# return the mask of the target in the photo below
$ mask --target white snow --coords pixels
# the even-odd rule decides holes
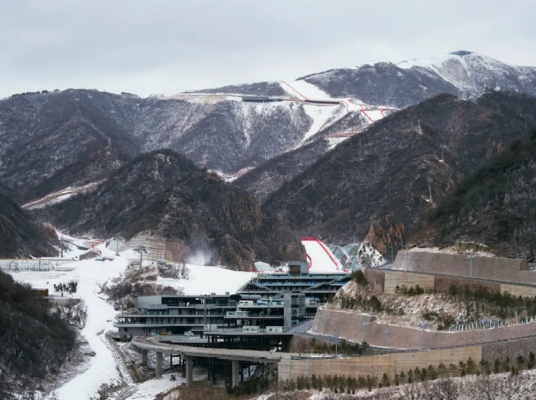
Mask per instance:
[[[280,84],[283,90],[284,90],[289,94],[304,100],[308,99],[313,100],[331,100],[331,97],[326,93],[316,86],[303,80],[296,80],[292,81],[282,81]]]
[[[119,256],[115,256],[115,252],[106,248],[103,242],[95,246],[103,255],[116,257],[111,261],[99,261],[93,260],[81,261],[65,264],[62,269],[48,272],[38,271],[29,271],[12,273],[15,280],[29,284],[36,288],[49,288],[49,293],[54,294],[53,285],[74,280],[78,282],[78,291],[72,296],[83,299],[88,308],[88,317],[86,327],[80,332],[96,355],[88,360],[87,367],[83,372],[64,384],[55,391],[59,400],[88,400],[96,394],[101,385],[124,382],[130,383],[122,379],[111,351],[105,344],[105,332],[115,329],[113,325],[116,313],[113,308],[100,293],[99,286],[125,272],[130,251],[121,252]],[[255,273],[234,271],[219,267],[189,265],[189,280],[177,280],[159,277],[157,283],[183,288],[186,294],[234,293],[240,287],[256,275]],[[135,400],[152,400],[156,394],[166,391],[182,382],[177,374],[177,381],[171,381],[165,374],[163,380],[151,381],[134,387],[135,393],[128,399]],[[78,244],[87,244],[88,239],[80,239],[59,233],[60,237]]]
[[[325,127],[328,122],[333,123],[333,119],[334,115],[339,107],[339,105],[327,106],[318,106],[314,105],[304,104],[304,109],[307,114],[313,121],[313,122],[308,132],[304,136],[301,143],[306,142],[309,138],[313,136]],[[341,115],[339,118],[343,116]]]
[[[342,271],[343,267],[339,261],[327,246],[318,239],[314,238],[302,238],[301,243],[305,248],[309,265],[309,273],[333,273]]]
[[[72,263],[76,268],[71,271],[61,271],[42,272],[32,271],[16,273],[11,273],[17,281],[28,283],[37,288],[49,288],[49,293],[53,293],[53,284],[64,283],[74,280],[78,282],[78,289],[76,296],[84,300],[88,308],[88,317],[86,327],[80,332],[96,355],[90,359],[88,369],[65,384],[57,390],[58,400],[89,399],[95,395],[101,384],[122,381],[112,354],[103,341],[105,332],[113,329],[113,322],[116,313],[111,305],[106,302],[99,294],[99,285],[111,278],[117,276],[125,270],[127,265],[124,258],[118,257],[113,261],[100,262],[93,260],[83,261]]]
[[[173,373],[176,378],[175,382],[171,380],[171,373],[167,374],[163,374],[161,379],[154,380],[149,380],[136,386],[136,393],[125,399],[126,400],[153,400],[157,394],[165,392],[186,382],[186,379],[182,377],[180,373]],[[200,380],[206,378],[206,371],[197,367],[193,367],[193,380]]]
[[[75,187],[70,186],[60,190],[56,192],[51,193],[44,197],[40,199],[33,201],[22,206],[23,209],[31,210],[41,208],[62,202],[77,194],[88,191],[92,190],[104,181],[100,180],[102,181],[93,182],[83,186]]]
[[[251,279],[257,275],[253,272],[244,272],[231,270],[219,267],[209,266],[203,266],[187,264],[189,271],[189,280],[178,280],[170,278],[163,278],[158,275],[157,282],[158,284],[171,286],[175,288],[182,288],[187,295],[217,293],[215,294],[235,293],[237,290]]]

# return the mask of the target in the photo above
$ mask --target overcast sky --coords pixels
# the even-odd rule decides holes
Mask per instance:
[[[536,66],[536,8],[533,0],[413,0],[409,1],[395,0],[163,0],[34,0],[2,0],[0,4],[0,97],[20,92],[48,89],[91,88],[119,93],[125,91],[145,96],[158,93],[167,94],[244,82],[289,79],[335,67],[353,66],[368,62],[382,60],[395,62],[459,50],[471,50],[512,64]]]

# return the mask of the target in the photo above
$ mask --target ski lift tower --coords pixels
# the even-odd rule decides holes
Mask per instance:
[[[145,246],[138,246],[138,247],[134,249],[134,250],[140,254],[140,268],[142,268],[143,254],[144,253],[148,254]]]

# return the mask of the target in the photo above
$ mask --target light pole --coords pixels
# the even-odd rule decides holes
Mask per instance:
[[[419,327],[420,328],[422,332],[421,337],[422,337],[421,350],[424,350],[425,346],[424,347],[425,341],[425,330],[426,330],[428,326],[423,320],[422,323]]]
[[[471,249],[471,252],[469,256],[466,258],[470,260],[470,277],[473,277],[473,272],[472,274],[473,266],[473,258],[474,260],[475,256],[472,250]]]
[[[388,343],[388,355],[390,352],[390,335],[392,334],[392,330],[389,329],[388,323],[386,323],[387,329],[383,332],[387,335]]]

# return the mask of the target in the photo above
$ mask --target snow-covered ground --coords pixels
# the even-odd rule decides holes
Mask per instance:
[[[93,190],[103,181],[96,181],[83,186],[75,187],[70,186],[60,190],[56,192],[51,193],[44,197],[26,204],[22,206],[23,209],[32,210],[41,208],[62,202],[77,194]]]
[[[250,272],[244,272],[231,270],[218,267],[204,266],[186,264],[189,271],[189,280],[178,280],[170,278],[164,278],[158,275],[157,283],[162,285],[169,286],[176,288],[182,288],[185,294],[189,295],[198,294],[224,294],[228,292],[232,294],[256,275],[256,273]]]
[[[103,384],[116,384],[123,383],[131,386],[126,388],[131,393],[130,400],[152,400],[156,394],[166,391],[182,382],[178,376],[176,381],[172,381],[165,374],[162,379],[149,381],[140,385],[134,385],[120,375],[112,351],[106,344],[105,332],[114,330],[113,324],[116,313],[100,292],[99,286],[125,272],[131,251],[126,251],[117,256],[114,251],[107,249],[102,242],[95,248],[103,254],[114,258],[110,261],[98,261],[94,260],[80,261],[62,266],[62,270],[48,271],[26,271],[11,274],[17,281],[29,284],[36,288],[49,288],[49,293],[54,294],[53,285],[73,280],[78,282],[78,291],[73,297],[81,298],[86,304],[88,309],[87,323],[81,333],[95,355],[88,360],[82,372],[55,390],[58,400],[90,400]],[[229,270],[218,267],[189,265],[189,280],[179,280],[158,277],[158,284],[182,287],[186,294],[232,293],[253,277],[254,273]],[[74,243],[80,244],[89,240],[62,235],[64,239]],[[74,250],[65,255],[66,259],[75,255],[79,250]]]
[[[339,261],[327,246],[318,239],[314,238],[302,238],[301,243],[305,248],[309,265],[309,269],[310,273],[333,273],[342,271],[343,267]]]
[[[309,138],[313,136],[329,124],[329,125],[333,123],[337,110],[340,106],[339,105],[327,106],[321,106],[305,104],[304,109],[308,116],[313,120],[313,124],[311,126],[309,130],[304,136],[301,143],[306,142]],[[337,120],[345,114],[343,114],[334,120]]]
[[[56,391],[59,400],[90,399],[96,392],[102,384],[122,381],[121,377],[117,369],[115,360],[103,341],[105,332],[113,329],[113,321],[116,314],[112,306],[105,301],[99,293],[99,285],[111,278],[117,276],[123,272],[127,265],[125,259],[118,257],[114,260],[102,262],[91,260],[74,263],[75,269],[71,271],[56,271],[44,272],[30,271],[11,274],[17,281],[28,283],[37,288],[48,288],[50,293],[54,293],[53,284],[64,283],[74,280],[78,282],[78,289],[75,296],[84,300],[88,308],[88,315],[86,327],[80,332],[96,355],[89,360],[87,369],[82,373],[66,383]]]
[[[175,373],[176,381],[171,380],[171,374],[163,374],[161,379],[157,380],[150,380],[136,386],[136,392],[124,400],[147,400],[154,399],[156,395],[163,393],[186,382],[186,379],[181,376],[181,374]],[[194,366],[193,373],[193,380],[198,380],[206,378],[206,370]]]
[[[304,100],[308,99],[313,100],[331,100],[331,97],[326,93],[316,86],[307,82],[304,80],[297,80],[293,81],[281,81],[280,85],[284,91],[285,91],[290,95],[298,98]]]

